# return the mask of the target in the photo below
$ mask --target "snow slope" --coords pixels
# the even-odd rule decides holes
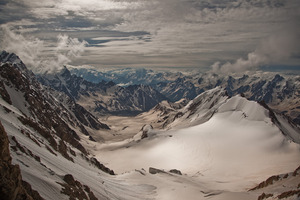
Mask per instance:
[[[99,144],[94,149],[94,153],[118,173],[123,173],[132,171],[136,169],[147,169],[153,167],[166,170],[177,169],[183,173],[185,177],[200,187],[209,188],[210,190],[217,191],[218,195],[212,195],[211,199],[241,199],[240,194],[235,197],[235,194],[240,193],[250,199],[256,199],[246,192],[246,191],[271,175],[283,173],[293,170],[299,166],[300,162],[300,146],[285,137],[269,116],[269,111],[256,102],[249,101],[241,96],[234,96],[236,97],[222,99],[219,103],[214,113],[206,122],[190,127],[179,129],[177,128],[166,131],[152,130],[147,130],[148,137],[142,140],[137,137],[133,137],[133,139],[116,143]],[[169,188],[163,184],[154,184],[157,186],[158,194],[166,192]],[[166,198],[160,196],[156,199],[176,199],[178,193],[174,191],[168,191],[172,193]],[[192,104],[188,104],[184,109],[188,108]],[[192,199],[198,199],[195,195]],[[185,123],[187,118],[183,118]],[[216,90],[211,92],[215,94]],[[205,192],[201,195],[205,196]]]
[[[15,152],[11,150],[14,164],[19,164],[22,172],[23,179],[30,183],[33,189],[37,190],[43,198],[51,200],[64,199],[69,199],[69,197],[61,193],[62,187],[57,183],[63,183],[62,177],[67,174],[72,174],[76,180],[78,180],[83,184],[88,185],[98,199],[137,199],[146,198],[148,194],[152,194],[153,187],[145,185],[139,186],[127,185],[123,179],[105,174],[85,159],[78,150],[75,150],[77,156],[74,157],[74,162],[69,161],[59,154],[55,155],[49,152],[43,145],[39,146],[25,135],[20,133],[20,129],[28,129],[16,119],[16,115],[14,113],[6,114],[4,110],[0,108],[1,117],[5,114],[5,118],[0,118],[8,134],[12,145],[13,143],[11,138],[14,136],[19,143],[24,146],[36,155],[40,157],[41,161],[39,163],[31,157],[19,151]],[[31,130],[28,130],[33,137],[38,138],[42,140],[41,136]]]
[[[9,139],[12,163],[20,166],[23,179],[31,185],[34,190],[38,191],[44,199],[69,199],[70,197],[65,194],[62,185],[67,183],[64,178],[69,173],[86,188],[87,185],[98,199],[139,199],[143,198],[147,199],[148,194],[152,196],[153,186],[141,185],[128,185],[123,179],[108,174],[113,174],[113,172],[107,168],[89,154],[81,144],[92,143],[86,130],[92,130],[95,132],[109,130],[104,127],[95,128],[101,122],[97,121],[93,121],[92,115],[81,107],[71,103],[68,98],[61,100],[64,95],[56,94],[47,88],[42,87],[36,80],[34,75],[27,70],[25,65],[21,62],[15,63],[0,63],[0,120],[4,127]],[[84,120],[88,120],[90,124],[84,125]]]
[[[260,192],[248,192],[248,190],[267,178],[271,175],[291,171],[299,165],[300,161],[299,145],[286,139],[268,116],[268,111],[255,102],[250,102],[239,96],[220,101],[218,109],[208,121],[188,128],[160,131],[146,127],[148,137],[142,140],[136,138],[116,143],[99,144],[90,141],[91,153],[96,155],[99,160],[104,161],[106,165],[115,170],[120,175],[110,176],[104,173],[86,161],[79,151],[75,149],[76,155],[73,162],[67,160],[59,154],[54,155],[45,149],[43,145],[39,146],[25,135],[21,134],[20,130],[25,129],[35,138],[43,140],[41,136],[33,130],[25,126],[16,118],[22,114],[15,106],[8,104],[1,99],[1,120],[10,138],[14,135],[18,142],[33,152],[42,159],[40,163],[24,153],[12,151],[13,162],[20,165],[24,179],[46,199],[68,199],[68,196],[61,194],[61,187],[57,182],[63,183],[62,177],[66,174],[71,174],[83,184],[88,185],[98,199],[232,199],[256,199]],[[154,167],[167,170],[176,168],[182,172],[182,176],[170,173],[164,173],[152,175],[147,172],[149,167]],[[7,113],[4,108],[5,107],[13,112]],[[204,108],[199,103],[199,107]]]
[[[123,178],[108,175],[96,167],[86,159],[91,157],[84,156],[78,149],[73,149],[75,156],[72,156],[74,162],[68,160],[53,149],[45,138],[33,129],[21,123],[18,118],[19,117],[24,115],[17,107],[9,104],[0,97],[0,119],[9,137],[11,146],[16,146],[14,139],[24,148],[26,152],[31,152],[36,156],[40,158],[40,161],[35,160],[33,157],[21,151],[10,150],[13,160],[13,164],[18,164],[21,169],[23,179],[30,183],[33,189],[37,190],[45,200],[69,199],[69,197],[61,193],[63,187],[58,183],[64,183],[63,178],[66,174],[72,174],[74,178],[90,188],[98,199],[147,199],[148,195],[152,195],[154,189],[153,186],[143,185],[128,185]],[[67,145],[68,150],[72,148],[68,143]],[[48,150],[47,147],[51,149],[53,153]],[[88,136],[81,135],[83,138]],[[88,141],[87,137],[84,141]]]

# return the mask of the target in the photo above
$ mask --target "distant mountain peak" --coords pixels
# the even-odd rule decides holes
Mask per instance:
[[[66,66],[63,66],[62,70],[59,72],[59,75],[65,77],[71,77],[72,76],[71,73]]]

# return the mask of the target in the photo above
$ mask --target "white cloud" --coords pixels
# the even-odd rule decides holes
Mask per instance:
[[[52,72],[61,69],[65,65],[69,63],[75,58],[81,55],[83,52],[87,43],[86,41],[80,41],[76,38],[71,38],[68,36],[59,34],[57,37],[57,42],[53,48],[52,45],[54,44],[48,44],[44,41],[30,36],[26,37],[20,34],[16,33],[16,30],[12,30],[8,25],[1,25],[1,35],[3,36],[1,39],[1,48],[11,53],[16,53],[20,57],[27,67],[35,72],[40,73]]]
[[[59,34],[57,37],[58,41],[57,42],[57,46],[55,50],[56,55],[62,55],[66,57],[66,60],[70,60],[70,59],[75,57],[81,54],[84,50],[85,45],[87,45],[87,42],[85,41],[80,42],[77,38],[71,38],[68,36]]]
[[[44,45],[43,41],[39,40],[40,39],[32,38],[28,39],[23,36],[23,35],[15,33],[8,25],[2,25],[1,28],[1,36],[2,34],[1,43],[1,48],[9,52],[13,52],[17,54],[28,66],[32,66],[36,67],[36,66],[40,65],[40,61],[39,57]]]
[[[232,63],[228,62],[222,65],[219,61],[214,63],[211,67],[214,72],[230,73],[233,72],[244,72],[244,71],[257,69],[259,67],[269,65],[283,64],[283,63],[287,62],[295,57],[300,57],[300,34],[297,30],[291,29],[286,29],[285,31],[277,33],[263,40],[260,45],[256,49],[256,50],[248,54],[246,59],[240,58],[233,62]]]

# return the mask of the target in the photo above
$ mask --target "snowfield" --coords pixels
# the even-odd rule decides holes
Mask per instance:
[[[255,199],[246,191],[272,175],[292,171],[298,167],[300,162],[300,146],[285,137],[278,127],[274,125],[269,117],[269,112],[256,102],[249,101],[239,96],[235,96],[221,103],[216,112],[207,122],[191,127],[166,131],[156,130],[149,130],[147,138],[141,140],[136,137],[120,142],[98,144],[92,152],[97,155],[98,159],[103,161],[118,173],[124,173],[132,179],[130,175],[135,170],[143,170],[148,171],[149,167],[153,167],[167,171],[177,169],[182,172],[183,176],[164,174],[146,176],[156,176],[152,182],[146,182],[157,187],[158,197],[155,199],[181,199],[186,196],[190,199],[202,199],[210,190],[217,191],[209,197],[213,199]],[[181,188],[186,184],[188,189]],[[199,194],[201,187],[204,192]]]
[[[15,113],[7,114],[5,112],[1,107],[0,111],[2,117],[5,113],[5,118],[1,117],[1,121],[3,124],[11,142],[9,143],[14,144],[11,138],[14,136],[19,143],[31,151],[36,155],[40,157],[41,162],[37,162],[31,157],[19,152],[10,151],[13,158],[13,163],[19,165],[21,169],[23,179],[30,183],[33,189],[37,190],[43,198],[51,200],[64,199],[69,199],[69,197],[61,193],[62,187],[57,183],[63,183],[62,177],[67,174],[72,174],[76,180],[80,180],[81,183],[89,186],[97,198],[102,199],[142,199],[147,198],[147,196],[153,193],[154,186],[142,185],[130,185],[121,178],[108,175],[86,161],[84,157],[81,156],[81,152],[75,149],[77,155],[74,159],[74,162],[69,161],[60,155],[54,155],[47,150],[42,146],[40,147],[26,136],[20,133],[20,129],[26,129],[26,127],[17,120]],[[35,133],[37,138],[44,139],[38,135],[40,134]],[[30,131],[34,134],[33,130]]]

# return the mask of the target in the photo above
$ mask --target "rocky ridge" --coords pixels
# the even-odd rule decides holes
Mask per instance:
[[[14,54],[10,54],[6,52],[2,52],[1,57],[0,78],[0,82],[2,86],[0,95],[6,103],[1,105],[7,114],[18,112],[16,115],[18,120],[24,125],[32,130],[22,129],[20,132],[28,137],[40,146],[44,145],[46,149],[57,156],[57,152],[67,159],[73,162],[73,157],[76,155],[72,148],[78,149],[85,156],[89,155],[87,151],[80,142],[82,135],[90,136],[88,129],[100,130],[101,129],[110,129],[107,125],[100,122],[91,114],[81,106],[75,103],[76,102],[63,93],[60,93],[40,84],[33,73],[27,69],[23,62]],[[35,138],[31,130],[37,132],[41,136],[48,142],[45,142]],[[18,142],[15,140],[16,147],[18,147]],[[19,149],[23,148],[15,148]]]
[[[95,80],[98,82],[102,80],[109,81],[113,81],[127,85],[135,84],[137,79],[139,84],[150,85],[162,94],[168,98],[170,102],[175,102],[183,98],[191,100],[201,93],[219,86],[225,88],[229,96],[232,96],[243,93],[247,99],[258,101],[258,102],[263,101],[270,107],[279,113],[284,114],[299,125],[300,123],[300,93],[300,79],[297,75],[279,74],[271,72],[264,72],[250,73],[242,75],[235,74],[233,75],[225,75],[208,72],[209,73],[187,73],[187,74],[171,72],[165,72],[143,69],[129,69],[105,71],[100,72],[96,70],[82,69],[72,69],[71,72],[88,80]],[[153,81],[149,81],[149,77],[151,77]]]
[[[147,111],[163,100],[167,99],[166,97],[150,86],[144,85],[131,85],[127,87],[122,87],[117,85],[111,81],[110,82],[102,81],[98,83],[94,83],[87,81],[80,77],[71,74],[69,70],[65,67],[59,74],[49,74],[39,75],[39,80],[43,85],[51,87],[56,90],[64,93],[91,112],[96,115],[112,114],[123,115],[128,115],[137,114],[144,111]]]

